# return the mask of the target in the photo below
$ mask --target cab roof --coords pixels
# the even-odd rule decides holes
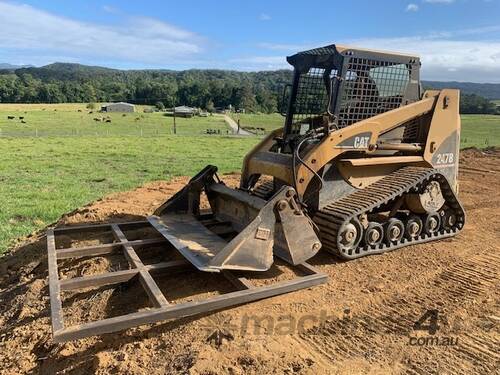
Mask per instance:
[[[320,65],[330,64],[334,61],[336,56],[340,57],[345,56],[359,56],[365,58],[382,59],[380,60],[390,61],[394,60],[395,63],[400,63],[404,61],[408,62],[419,61],[419,55],[402,54],[402,53],[378,50],[341,45],[332,44],[325,46],[316,48],[296,53],[296,54],[287,57],[287,61],[294,66],[303,66],[306,61],[308,62],[304,65],[311,65],[315,62]]]

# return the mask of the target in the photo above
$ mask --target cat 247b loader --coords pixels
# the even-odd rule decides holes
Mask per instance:
[[[420,59],[415,56],[331,45],[301,52],[287,58],[294,70],[284,128],[272,132],[244,158],[240,186],[236,190],[228,188],[217,178],[215,166],[208,166],[192,179],[188,185],[156,211],[157,221],[174,245],[200,269],[206,271],[218,271],[222,269],[265,271],[272,265],[274,253],[294,264],[304,262],[323,248],[347,260],[454,235],[464,226],[464,212],[456,196],[460,127],[458,90],[430,90],[423,92],[419,77]],[[211,209],[211,216],[216,222],[228,224],[238,234],[220,249],[194,243],[192,238],[184,240],[183,235],[191,230],[198,232],[199,205],[201,192],[206,193]]]
[[[55,341],[64,341],[118,330],[146,323],[221,309],[326,282],[326,275],[319,273],[305,262],[322,249],[347,259],[386,252],[397,248],[452,236],[464,227],[465,214],[457,198],[458,185],[457,181],[460,126],[458,90],[422,90],[420,83],[420,59],[415,56],[330,45],[294,54],[287,59],[294,69],[293,82],[283,93],[283,107],[287,106],[284,127],[269,134],[244,158],[239,188],[229,188],[217,176],[217,167],[209,165],[192,178],[188,184],[162,205],[144,222],[102,224],[97,227],[111,231],[116,242],[91,247],[56,249],[56,233],[96,230],[89,226],[50,229],[47,233],[52,320]],[[139,278],[155,308],[72,327],[64,327],[60,292],[119,283]],[[171,304],[153,279],[152,273],[177,271],[186,266],[206,272],[217,272],[237,286],[237,291],[199,301]],[[122,247],[131,268],[100,275],[59,280],[57,260],[73,257],[87,257],[111,252]],[[295,267],[308,276],[257,287],[240,274],[269,270],[277,256],[284,265]],[[166,242],[170,245],[164,252],[173,251],[182,258],[154,264],[143,264],[139,247]],[[127,229],[145,224],[157,234],[156,238],[137,240],[127,236]]]

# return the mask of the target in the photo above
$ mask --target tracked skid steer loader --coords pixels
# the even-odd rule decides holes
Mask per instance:
[[[53,330],[60,341],[101,333],[168,318],[189,315],[251,301],[324,282],[324,277],[306,264],[321,248],[345,259],[381,253],[405,246],[449,237],[458,233],[464,227],[465,213],[457,198],[460,125],[458,90],[423,90],[420,81],[420,60],[416,56],[330,45],[294,54],[286,59],[294,68],[293,82],[283,91],[284,126],[268,135],[244,158],[239,188],[229,188],[218,177],[216,167],[209,165],[192,178],[186,186],[163,204],[146,221],[197,270],[228,275],[233,271],[257,272],[269,270],[276,259],[307,270],[311,279],[306,283],[283,286],[267,289],[253,288],[240,279],[235,281],[246,285],[245,293],[201,307],[189,305],[175,311],[162,299],[148,274],[150,270],[136,259],[133,247],[116,225],[112,229],[132,263],[142,283],[157,306],[154,313],[67,330],[61,323]],[[120,282],[132,276],[102,278],[96,281],[65,282],[56,278],[58,253],[52,231],[49,237],[49,260],[52,264],[51,297],[58,313],[60,304],[59,291],[83,286]]]
[[[456,196],[460,127],[458,90],[422,91],[419,78],[420,62],[418,57],[330,45],[296,54],[287,58],[294,71],[284,128],[272,132],[245,157],[239,189],[230,189],[216,177],[216,167],[208,166],[192,179],[186,187],[156,210],[154,221],[173,244],[202,271],[229,269],[261,271],[270,268],[275,254],[294,264],[300,264],[315,255],[321,247],[347,259],[388,251],[403,246],[455,235],[464,226],[464,212]],[[200,215],[199,201],[202,193],[206,194],[211,208],[210,218],[220,225],[227,225],[238,234],[228,244],[221,246],[195,242],[194,233],[206,233],[199,223]]]

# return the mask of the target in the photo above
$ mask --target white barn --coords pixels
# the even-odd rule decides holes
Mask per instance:
[[[105,106],[103,106],[101,110],[104,112],[135,112],[135,106],[132,104],[123,102],[120,102],[116,103],[112,103]]]

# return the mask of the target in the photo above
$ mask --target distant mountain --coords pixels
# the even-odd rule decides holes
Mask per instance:
[[[12,70],[12,71],[17,69],[31,67],[35,67],[32,65],[15,65],[7,63],[0,63],[0,70]]]
[[[40,67],[25,67],[15,70],[17,75],[26,73],[38,78],[43,79],[71,80],[76,78],[80,79],[91,78],[96,78],[105,75],[109,75],[120,72],[120,70],[96,66],[90,66],[74,63],[65,63],[58,62]]]
[[[436,81],[423,81],[422,83],[425,88],[442,89],[446,88],[459,89],[462,93],[467,94],[475,94],[486,98],[492,100],[496,99],[500,99],[500,84],[486,83],[457,82],[455,81],[446,82]]]

